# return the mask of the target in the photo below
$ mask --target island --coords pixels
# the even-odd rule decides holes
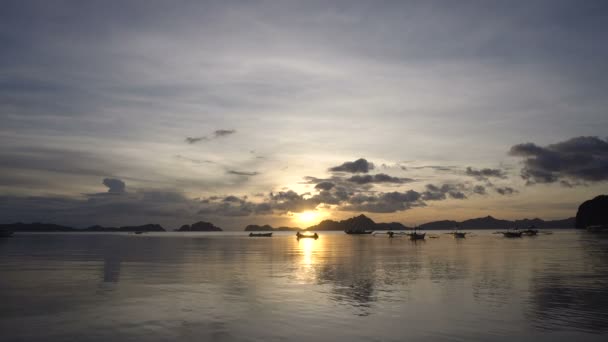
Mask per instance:
[[[182,232],[204,232],[223,231],[222,229],[209,222],[201,221],[200,221],[188,226],[187,224],[183,225],[178,229],[175,231]]]
[[[592,199],[584,202],[579,207],[576,216],[576,228],[583,229],[592,226],[604,226],[608,225],[608,195],[600,195]]]

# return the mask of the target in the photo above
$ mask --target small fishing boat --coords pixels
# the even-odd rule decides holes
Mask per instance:
[[[424,240],[426,235],[426,233],[421,233],[413,232],[408,234],[411,241],[412,240]]]
[[[466,238],[466,235],[470,233],[464,232],[462,232],[458,230],[458,227],[457,227],[451,232],[444,233],[446,234],[453,235],[454,238],[463,239],[461,238]]]
[[[145,233],[142,231],[136,231],[133,233],[139,235]]]
[[[7,238],[12,236],[13,235],[13,231],[6,229],[0,229],[0,238]]]
[[[509,230],[501,232],[498,233],[504,234],[503,235],[504,237],[509,238],[521,238],[523,233],[523,231],[520,231],[516,229],[512,229],[514,230]]]
[[[296,236],[298,240],[304,238],[310,238],[315,239],[315,240],[319,238],[319,235],[316,233],[312,234],[308,233],[303,233],[297,232]]]
[[[272,237],[272,232],[268,233],[251,233],[250,232],[249,237]]]
[[[374,232],[372,231],[351,230],[346,230],[344,231],[346,234],[353,235],[362,235],[371,234]]]
[[[389,238],[406,236],[407,234],[406,232],[400,231],[394,232],[396,231],[388,231],[386,232],[375,232],[372,234],[373,236],[382,235],[388,235]]]
[[[410,240],[424,240],[426,235],[426,233],[421,233],[417,232],[418,227],[414,227],[413,231],[406,234],[409,236]]]

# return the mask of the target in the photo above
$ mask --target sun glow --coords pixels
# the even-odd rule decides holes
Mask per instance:
[[[305,225],[311,225],[315,223],[319,219],[320,215],[317,211],[304,211],[306,212],[296,213],[294,215],[295,220],[300,224]]]

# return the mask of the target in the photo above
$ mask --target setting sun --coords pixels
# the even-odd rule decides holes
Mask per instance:
[[[299,224],[310,225],[311,225],[317,222],[316,221],[320,216],[318,212],[314,211],[307,211],[300,213],[296,213],[294,214],[294,218]]]

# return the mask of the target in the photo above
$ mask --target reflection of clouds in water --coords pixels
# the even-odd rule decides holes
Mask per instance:
[[[527,313],[536,328],[547,330],[573,329],[593,333],[608,333],[608,240],[594,235],[582,235],[579,241],[582,258],[576,258],[580,263],[570,262],[556,265],[547,271],[553,274],[541,273],[532,278],[531,302]]]

